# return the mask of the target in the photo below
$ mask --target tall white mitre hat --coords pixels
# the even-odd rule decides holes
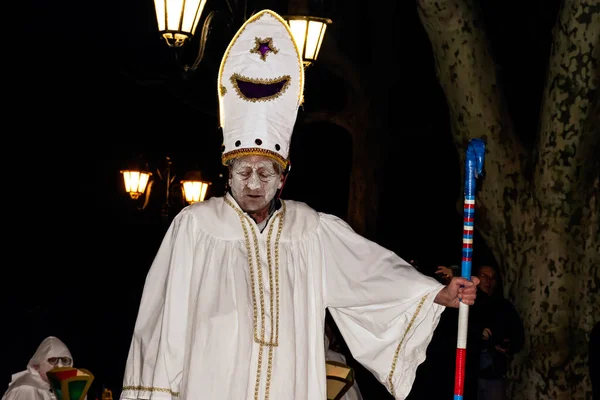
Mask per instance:
[[[303,102],[304,70],[301,55],[287,23],[276,13],[270,10],[263,10],[249,18],[238,31],[226,50],[220,66],[218,80],[218,91],[220,111],[220,123],[223,133],[222,162],[226,165],[233,158],[248,155],[259,155],[271,157],[279,163],[283,168],[287,167],[291,138],[299,107]]]

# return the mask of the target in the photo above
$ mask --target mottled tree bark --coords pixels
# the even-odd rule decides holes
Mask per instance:
[[[485,165],[486,174],[477,197],[476,226],[497,258],[505,278],[505,293],[518,309],[526,328],[526,346],[512,361],[510,398],[529,399],[590,399],[591,391],[587,363],[587,337],[600,312],[600,264],[598,140],[600,136],[598,120],[598,54],[600,47],[600,6],[599,1],[565,0],[555,31],[542,110],[539,138],[535,151],[530,155],[514,133],[510,117],[507,113],[494,64],[477,9],[472,0],[418,0],[419,14],[432,44],[439,79],[446,96],[453,123],[454,138],[464,163],[464,151],[470,138],[479,137],[485,139],[487,146]]]

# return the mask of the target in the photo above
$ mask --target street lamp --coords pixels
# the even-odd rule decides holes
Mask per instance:
[[[289,26],[298,48],[302,55],[305,68],[313,64],[317,59],[327,26],[333,22],[329,19],[309,16],[295,15],[290,16],[283,16]]]
[[[145,192],[149,179],[152,174],[146,170],[138,169],[129,169],[120,171],[123,175],[125,187],[126,192],[130,195],[132,199],[136,200]]]
[[[165,184],[165,197],[161,212],[164,219],[168,219],[172,203],[172,197],[176,197],[182,203],[181,199],[184,197],[188,204],[204,201],[208,187],[212,183],[204,179],[200,171],[191,171],[186,173],[180,185],[173,185],[176,176],[172,174],[172,162],[170,157],[166,157],[166,165],[164,171],[157,169],[157,175]],[[146,209],[149,202],[155,180],[151,179],[152,175],[147,168],[137,164],[127,169],[121,171],[124,179],[125,189],[133,200],[138,200],[141,196],[145,194],[141,210]]]
[[[200,171],[190,171],[185,174],[184,178],[181,182],[182,187],[184,196],[186,201],[190,204],[204,201],[208,186],[212,184],[204,179]]]
[[[154,0],[154,3],[158,25],[158,30],[169,46],[173,48],[182,48],[194,36],[207,0]],[[332,23],[331,19],[302,15],[292,15],[284,17],[290,27],[293,36],[302,54],[305,67],[313,64],[316,60],[328,25]],[[200,40],[198,54],[194,63],[190,66],[184,66],[185,71],[194,71],[202,61],[211,24],[215,14],[214,10],[208,14],[204,20]],[[229,0],[225,0],[229,13],[233,14],[234,10]],[[244,19],[246,6],[244,5]]]
[[[188,38],[189,40],[194,34],[207,0],[154,0],[155,7],[158,26],[159,31],[170,47],[182,47]]]

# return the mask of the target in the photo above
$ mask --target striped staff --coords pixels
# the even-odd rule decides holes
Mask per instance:
[[[482,174],[485,151],[485,143],[480,139],[472,139],[468,145],[466,155],[464,202],[463,232],[462,251],[461,275],[467,279],[471,279],[471,271],[473,247],[474,214],[475,202],[475,198],[476,178]],[[467,332],[469,312],[469,306],[461,302],[459,306],[458,327],[456,361],[454,396],[454,400],[462,400],[464,391],[465,364],[467,341]]]

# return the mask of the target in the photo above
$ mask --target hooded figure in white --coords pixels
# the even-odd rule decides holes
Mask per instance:
[[[44,339],[27,365],[27,369],[12,375],[12,380],[7,390],[3,395],[2,400],[56,400],[56,396],[52,392],[46,373],[51,370],[58,367],[71,367],[73,363],[72,355],[66,345],[58,338],[51,336]]]

